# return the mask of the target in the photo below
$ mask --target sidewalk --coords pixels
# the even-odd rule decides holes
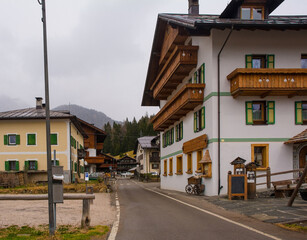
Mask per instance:
[[[144,186],[148,187],[165,194],[175,196],[189,200],[192,202],[196,200],[203,202],[208,202],[223,209],[230,211],[236,212],[244,215],[250,217],[254,218],[266,223],[285,223],[304,222],[305,227],[307,224],[307,201],[302,200],[300,196],[296,197],[292,207],[288,207],[287,204],[290,198],[285,198],[265,197],[261,194],[258,194],[262,196],[255,199],[243,200],[229,200],[227,196],[215,196],[211,197],[203,196],[189,195],[184,192],[180,192],[161,189],[159,183],[145,183]]]

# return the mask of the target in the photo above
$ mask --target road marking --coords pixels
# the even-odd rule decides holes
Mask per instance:
[[[108,240],[115,240],[118,230],[120,217],[120,205],[119,200],[117,192],[115,197],[116,205],[116,209],[117,213],[115,222],[113,224],[111,232],[108,238]]]
[[[248,226],[234,221],[217,214],[211,212],[200,208],[187,203],[177,199],[164,194],[148,188],[144,187],[139,184],[138,184],[146,190],[150,191],[165,197],[178,202],[182,204],[190,207],[208,214],[216,217],[223,220],[249,230],[255,232],[259,234],[270,238],[276,240],[281,240],[281,238],[276,237],[272,235],[265,233],[253,228]]]

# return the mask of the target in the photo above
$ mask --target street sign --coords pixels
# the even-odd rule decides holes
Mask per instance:
[[[87,172],[85,172],[85,181],[89,181],[89,173]]]

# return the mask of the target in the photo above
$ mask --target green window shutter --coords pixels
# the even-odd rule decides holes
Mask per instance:
[[[8,145],[8,135],[4,135],[4,145]]]
[[[10,170],[9,167],[9,161],[5,161],[5,171],[9,171]]]
[[[59,160],[56,160],[56,166],[59,166]]]
[[[252,102],[246,102],[246,124],[248,125],[252,125],[253,123],[253,115],[252,104],[253,106]]]
[[[29,161],[25,161],[24,166],[25,166],[25,170],[29,170]]]
[[[16,135],[16,145],[20,145],[20,135]]]
[[[84,173],[84,166],[81,166],[81,173]]]
[[[52,134],[51,133],[50,138],[51,145],[57,145],[58,144],[57,141],[57,134]]]
[[[273,101],[268,101],[267,104],[267,124],[275,124],[275,102]]]
[[[296,125],[303,124],[302,109],[302,102],[295,102],[295,123]]]
[[[178,131],[179,130],[178,127],[180,125],[176,125],[175,134],[176,138],[176,142],[180,141],[179,140]]]
[[[165,147],[164,134],[163,132],[162,137],[162,146]]]
[[[274,67],[275,69],[275,55],[267,55],[267,68],[273,69]]]
[[[179,128],[180,126],[180,140],[183,139],[183,122],[181,122]]]
[[[74,171],[77,172],[77,163],[74,163]]]
[[[194,74],[194,83],[198,83],[197,76],[197,70]]]
[[[73,137],[71,135],[70,140],[70,144],[72,148],[73,146]]]
[[[205,64],[204,62],[201,66],[201,72],[200,81],[201,83],[205,83]]]
[[[77,142],[74,138],[74,148],[76,149]]]
[[[252,68],[252,55],[246,55],[245,58],[245,64],[246,68]]]
[[[16,171],[19,171],[19,161],[16,161]]]
[[[197,112],[195,112],[194,115],[194,132],[197,132]]]
[[[36,143],[36,135],[34,134],[27,134],[27,144],[30,145],[35,145]]]
[[[204,106],[201,110],[201,129],[204,129],[205,127],[205,108]]]
[[[35,161],[35,170],[38,170],[38,161]]]

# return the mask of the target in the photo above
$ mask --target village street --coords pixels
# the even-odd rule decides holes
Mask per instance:
[[[188,195],[171,191],[160,191],[158,183],[141,183],[133,180],[123,179],[119,179],[116,185],[117,189],[115,195],[119,203],[120,215],[117,235],[111,234],[109,240],[115,240],[162,239],[169,240],[174,239],[178,240],[185,239],[193,240],[194,239],[245,239],[305,239],[306,235],[288,231],[268,223],[264,223],[255,219],[246,217],[237,213],[226,211],[213,205],[206,201],[201,197],[189,197]]]

